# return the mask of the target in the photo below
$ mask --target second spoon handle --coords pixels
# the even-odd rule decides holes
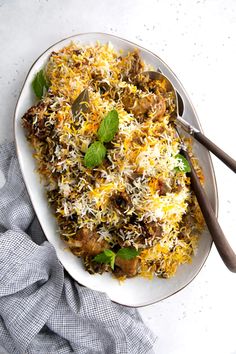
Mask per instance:
[[[215,214],[212,208],[209,200],[203,187],[202,186],[193,166],[190,158],[187,151],[183,151],[184,156],[185,156],[189,163],[191,168],[190,177],[191,175],[191,184],[194,191],[200,207],[206,223],[209,231],[212,237],[214,243],[222,259],[229,270],[235,273],[236,271],[236,255],[227,240],[219,224]]]
[[[179,117],[177,119],[177,124],[180,123],[180,126],[191,135],[204,146],[216,156],[226,165],[234,172],[236,173],[236,161],[221,149],[203,134],[198,130],[192,126],[186,121],[183,118]]]

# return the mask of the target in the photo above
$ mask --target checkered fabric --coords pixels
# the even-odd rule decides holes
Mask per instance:
[[[66,273],[58,260],[53,246],[46,241],[35,215],[23,182],[15,152],[14,144],[7,144],[0,146],[0,169],[5,177],[5,184],[0,190],[0,344],[10,353],[23,354],[27,353],[54,354],[78,353],[82,354],[103,353],[111,354],[142,353],[151,353],[153,345],[156,339],[149,329],[144,325],[137,310],[113,303],[104,293],[93,291],[78,284]]]

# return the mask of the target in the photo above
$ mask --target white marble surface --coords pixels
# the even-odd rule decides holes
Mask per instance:
[[[66,1],[60,0],[12,0],[8,1],[0,0],[0,46],[1,50],[0,95],[0,141],[13,139],[13,114],[16,101],[28,69],[37,56],[49,46],[62,38],[81,32],[100,31],[115,34],[140,44],[155,52],[165,60],[184,84],[194,104],[206,134],[236,159],[236,112],[235,108],[236,54],[236,0],[184,0],[180,1],[158,0],[122,0],[118,1],[100,0],[70,0]],[[214,247],[205,265],[195,280],[181,292],[166,300],[140,310],[144,320],[159,337],[155,350],[157,354],[236,354],[235,328],[236,308],[236,276],[228,271],[222,263]],[[235,175],[214,157],[213,161],[219,190],[219,220],[229,239],[233,243],[236,251],[236,208]]]

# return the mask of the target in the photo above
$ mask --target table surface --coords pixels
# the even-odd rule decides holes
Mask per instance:
[[[166,61],[179,78],[189,94],[198,114],[205,134],[229,154],[235,158],[236,145],[235,140],[236,123],[234,101],[235,103],[236,59],[236,0],[154,0],[144,1],[138,0],[102,1],[60,0],[16,0],[6,1],[0,0],[0,45],[1,51],[0,94],[0,142],[13,139],[13,116],[15,104],[27,72],[35,59],[49,46],[62,38],[78,33],[96,31],[114,34],[130,40],[153,51]],[[158,337],[155,351],[159,354],[196,354],[200,353],[229,354],[236,354],[235,331],[236,305],[235,307],[236,276],[227,270],[213,246],[210,256],[202,270],[192,283],[179,293],[159,303],[140,309],[141,314],[144,320]],[[235,175],[213,156],[219,195],[219,222],[236,250],[236,206]]]

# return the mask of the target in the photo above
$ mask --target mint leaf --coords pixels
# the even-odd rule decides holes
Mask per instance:
[[[84,165],[89,168],[92,168],[96,166],[100,165],[105,157],[106,153],[106,149],[104,145],[99,141],[95,141],[95,142],[91,144],[86,153],[84,157]]]
[[[44,74],[44,70],[42,68],[36,75],[32,83],[32,85],[34,92],[37,97],[41,99],[43,96],[45,91],[48,90],[49,86],[49,85]]]
[[[84,163],[86,167],[91,168],[100,165],[105,157],[106,153],[106,149],[104,145],[103,146],[103,142],[110,142],[113,138],[118,129],[119,121],[118,114],[116,110],[111,110],[107,115],[102,121],[98,130],[98,137],[100,141],[96,141],[92,144],[91,144],[86,153],[84,159]],[[87,94],[85,91],[85,95],[87,98]],[[80,105],[83,102],[79,102]],[[83,97],[84,93],[82,93]]]
[[[99,140],[102,142],[110,142],[114,137],[114,136],[118,130],[119,121],[118,114],[116,110],[111,110],[102,121],[99,128],[97,133],[98,135]]]
[[[93,258],[93,261],[100,263],[110,264],[111,268],[114,270],[115,257],[116,257],[115,253],[112,251],[108,249],[106,250],[104,250],[104,251]]]
[[[186,173],[191,171],[190,165],[189,164],[187,160],[183,155],[179,154],[178,153],[175,157],[177,161],[177,166],[175,168],[176,171],[184,172]]]
[[[129,247],[127,248],[122,248],[117,252],[117,256],[118,256],[126,260],[129,260],[134,258],[140,253],[134,248]]]

